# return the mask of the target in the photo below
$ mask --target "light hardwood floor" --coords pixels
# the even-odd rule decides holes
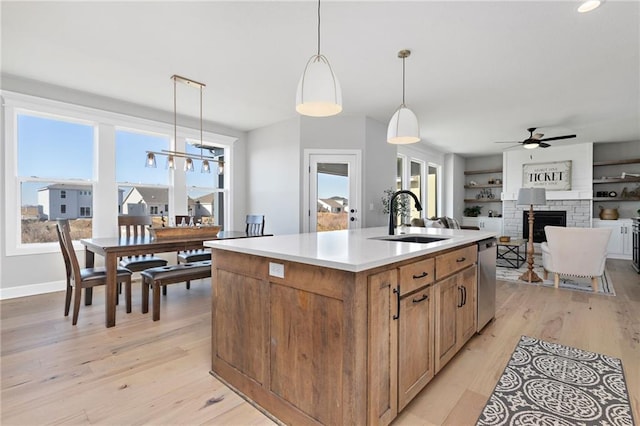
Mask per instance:
[[[118,326],[108,329],[104,327],[104,289],[96,289],[93,306],[82,306],[78,326],[72,326],[70,318],[63,318],[64,294],[58,293],[1,301],[1,424],[6,425],[78,424],[176,424],[265,425],[274,423],[210,375],[210,290],[208,281],[193,282],[189,292],[181,285],[170,286],[168,297],[162,300],[162,320],[155,322],[140,313],[139,284],[134,286],[134,312],[127,315],[122,304],[117,309]],[[601,296],[529,285],[498,282],[496,320],[469,341],[463,349],[405,409],[393,425],[473,425],[522,334],[602,353],[622,359],[636,422],[640,420],[640,275],[634,273],[628,261],[607,261],[617,297]]]

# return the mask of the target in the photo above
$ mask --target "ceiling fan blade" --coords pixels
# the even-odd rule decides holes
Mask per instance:
[[[540,133],[536,133],[530,138],[533,139],[539,140],[545,135],[541,133]]]
[[[564,139],[575,138],[576,137],[575,133],[574,135],[567,135],[555,137],[548,138],[538,140],[540,141],[549,141],[560,140]]]
[[[515,141],[498,141],[493,143],[503,143],[518,144],[523,142]]]
[[[539,145],[540,148],[547,148],[551,146],[550,144],[544,142],[540,142]]]

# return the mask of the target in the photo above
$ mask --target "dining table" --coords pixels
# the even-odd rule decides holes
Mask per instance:
[[[204,241],[227,239],[247,238],[271,236],[271,234],[251,234],[244,231],[220,231],[214,239],[210,236],[192,236],[176,238],[158,239],[148,235],[139,237],[114,237],[81,239],[80,243],[85,246],[85,267],[90,268],[94,267],[96,254],[103,256],[106,270],[105,309],[105,324],[107,328],[116,326],[116,299],[117,290],[116,273],[120,257],[191,250],[204,248]],[[85,304],[90,304],[91,298],[91,290],[87,289]]]

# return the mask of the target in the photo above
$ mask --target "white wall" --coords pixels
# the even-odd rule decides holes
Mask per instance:
[[[584,143],[561,146],[553,146],[548,148],[531,150],[521,149],[506,151],[503,157],[503,177],[504,181],[503,194],[503,200],[517,200],[518,190],[522,187],[523,177],[523,165],[571,160],[572,164],[571,190],[563,191],[546,191],[546,197],[550,200],[565,200],[592,199],[593,151],[593,143]]]
[[[362,204],[363,216],[363,227],[385,226],[388,222],[388,216],[382,213],[383,206],[381,200],[384,189],[395,186],[397,146],[386,142],[387,125],[367,117],[366,123],[365,150],[363,164],[363,200]]]
[[[251,131],[247,139],[247,165],[246,169],[247,183],[247,214],[265,214],[265,232],[277,235],[298,233],[300,226],[301,185],[300,170],[301,166],[300,141],[300,121],[298,117],[290,120]]]
[[[461,221],[463,216],[465,190],[464,189],[465,180],[464,175],[465,159],[459,155],[455,154],[446,154],[444,160],[444,173],[445,178],[444,187],[444,196],[443,203],[444,209],[442,213],[445,216],[453,217]]]

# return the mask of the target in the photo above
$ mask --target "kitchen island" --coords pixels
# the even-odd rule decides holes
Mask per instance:
[[[412,228],[408,239],[422,242],[386,241],[386,227],[291,235],[242,240],[205,242],[212,250],[212,373],[262,410],[286,424],[388,424],[476,332],[477,241],[496,235],[490,232],[424,228]],[[425,237],[439,240],[425,243]]]

